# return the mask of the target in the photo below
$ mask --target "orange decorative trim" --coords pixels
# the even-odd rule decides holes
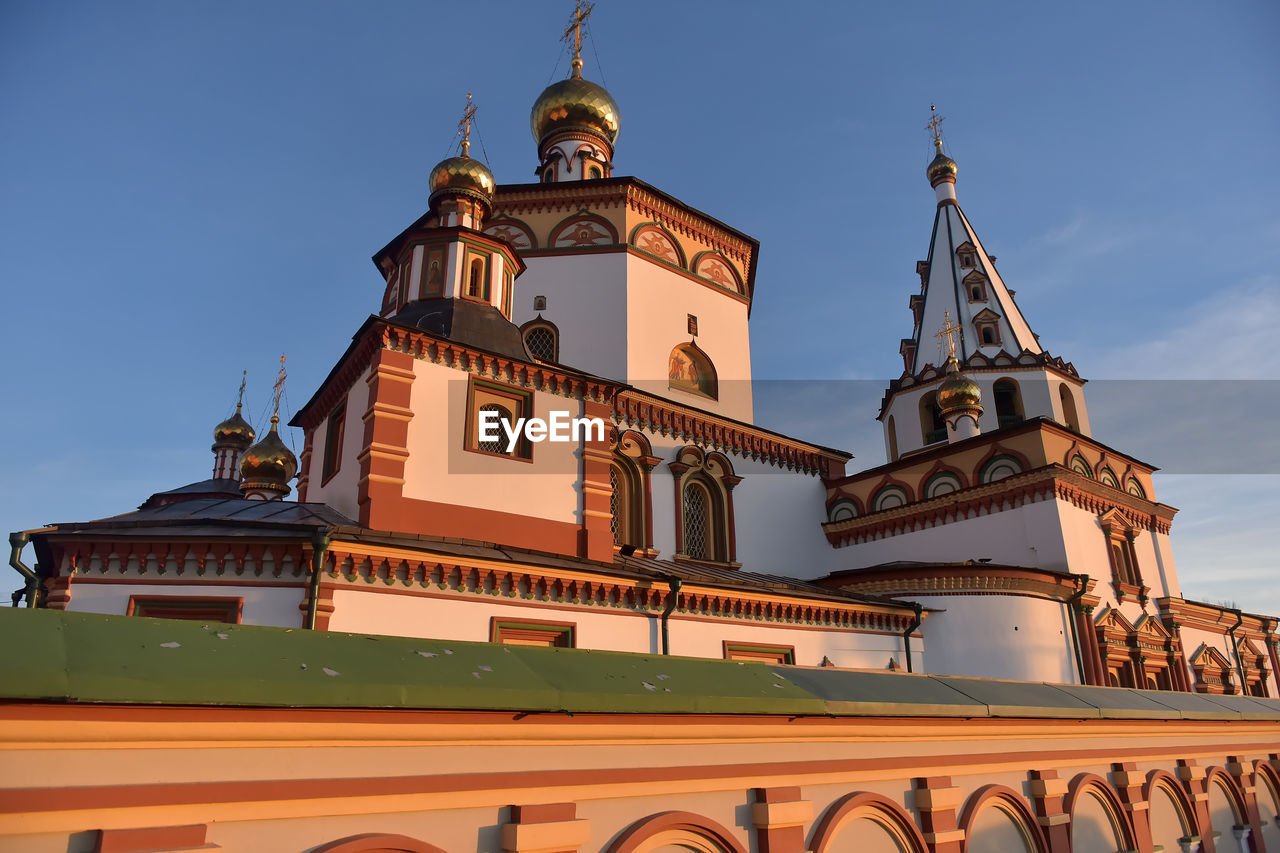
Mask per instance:
[[[1023,797],[1007,786],[996,784],[988,784],[977,789],[967,800],[960,817],[959,826],[965,837],[962,848],[963,853],[968,853],[973,824],[985,806],[997,802],[1016,814],[1021,822],[1024,834],[1031,839],[1035,849],[1032,853],[1050,853],[1048,841],[1043,832],[1035,815],[1027,805]]]
[[[816,853],[829,853],[835,848],[833,844],[841,834],[846,818],[863,809],[876,811],[896,829],[902,838],[912,845],[912,853],[929,853],[928,844],[913,820],[898,804],[878,794],[858,792],[841,797],[829,807],[815,829],[810,849]],[[856,841],[856,835],[848,839]]]
[[[1065,802],[1065,813],[1074,817],[1076,806],[1080,798],[1090,793],[1095,793],[1105,801],[1112,811],[1112,815],[1123,835],[1120,846],[1124,850],[1139,850],[1131,819],[1114,787],[1105,779],[1093,773],[1079,773],[1070,782]]]

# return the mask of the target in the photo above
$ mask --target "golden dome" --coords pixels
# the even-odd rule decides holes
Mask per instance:
[[[289,483],[297,473],[298,467],[297,459],[280,437],[277,430],[279,417],[272,415],[270,431],[267,436],[244,452],[240,462],[241,486],[242,493],[254,490],[279,492],[282,496],[290,493]]]
[[[489,168],[479,161],[466,156],[449,157],[435,166],[429,174],[430,203],[433,205],[438,196],[451,194],[466,195],[477,198],[491,206],[493,202],[496,182]]]
[[[937,145],[937,154],[927,168],[927,176],[931,184],[935,186],[942,180],[949,178],[954,181],[957,173],[957,163],[943,153],[940,142]]]
[[[966,409],[980,408],[981,390],[977,383],[960,373],[958,361],[953,356],[948,359],[946,366],[947,377],[941,385],[937,394],[937,402],[942,412]]]
[[[251,445],[255,437],[255,432],[251,425],[241,417],[241,405],[238,403],[236,411],[233,415],[216,426],[213,433],[214,441],[213,450],[225,446],[230,446],[242,451]]]
[[[620,110],[610,94],[601,86],[582,78],[576,67],[573,76],[549,85],[536,100],[531,111],[531,127],[533,136],[540,145],[551,133],[568,130],[583,130],[602,136],[613,146],[618,135],[620,126]]]

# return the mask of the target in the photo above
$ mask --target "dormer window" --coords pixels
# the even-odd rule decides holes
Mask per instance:
[[[1001,346],[1001,339],[999,326],[1000,316],[987,307],[973,317],[973,321],[978,342],[980,347]],[[985,293],[985,278],[983,288]]]
[[[987,277],[980,272],[976,270],[964,277],[963,282],[970,303],[988,301],[987,286]]]
[[[972,243],[966,242],[959,246],[956,250],[957,257],[961,268],[970,269],[976,267],[976,249]]]

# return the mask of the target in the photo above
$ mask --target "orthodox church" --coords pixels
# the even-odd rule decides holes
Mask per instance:
[[[1170,542],[1175,510],[1156,500],[1152,466],[1092,437],[1084,381],[1070,362],[1044,348],[957,199],[957,171],[933,119],[933,223],[900,350],[904,365],[880,404],[887,462],[850,473],[850,454],[754,424],[749,329],[759,242],[614,165],[622,112],[606,89],[582,76],[580,6],[571,24],[572,74],[538,94],[531,111],[537,182],[503,185],[470,151],[470,95],[458,153],[430,170],[425,212],[372,256],[383,289],[327,376],[289,423],[305,435],[299,459],[279,436],[279,407],[264,438],[237,412],[214,428],[212,477],[148,497],[135,512],[11,534],[11,565],[24,576],[27,607],[17,631],[58,657],[66,678],[51,687],[22,669],[5,697],[13,732],[57,751],[49,779],[34,779],[20,749],[7,760],[18,809],[0,820],[17,849],[63,849],[76,832],[97,832],[94,849],[497,850],[833,850],[855,841],[872,850],[1280,850],[1279,619],[1182,599]],[[225,740],[251,768],[242,779],[223,760],[177,774],[203,793],[170,791],[153,769],[111,770],[96,758],[105,743],[133,743],[139,756],[182,755]],[[376,655],[466,666],[368,698],[405,671],[374,672]],[[299,761],[285,772],[245,743],[258,737]],[[209,653],[171,672],[164,650],[207,646]],[[128,662],[85,661],[93,648],[138,649]],[[472,780],[484,767],[529,778]],[[339,743],[379,743],[363,758]],[[308,731],[295,739],[276,729],[293,721]],[[254,789],[274,779],[294,794]],[[546,726],[510,722],[543,713]]]

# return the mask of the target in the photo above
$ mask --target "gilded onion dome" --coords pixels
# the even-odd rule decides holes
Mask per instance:
[[[458,195],[469,196],[483,202],[491,207],[493,202],[496,182],[490,169],[479,161],[464,155],[447,158],[435,166],[431,171],[429,177],[430,198],[429,202],[433,207],[438,198],[449,195]]]
[[[601,86],[581,77],[581,61],[576,59],[572,75],[547,87],[536,100],[531,111],[531,126],[533,137],[540,145],[552,134],[565,131],[585,131],[602,137],[612,146],[617,138],[620,126],[620,111],[612,96]]]
[[[269,434],[245,452],[240,460],[241,492],[260,491],[277,492],[286,496],[290,490],[289,483],[298,471],[298,460],[278,434],[277,428],[279,417],[273,414]]]
[[[214,443],[212,449],[216,450],[223,447],[229,447],[242,451],[246,449],[252,444],[256,434],[253,428],[241,415],[241,404],[238,403],[234,414],[216,426],[213,433]]]
[[[936,155],[927,168],[927,176],[932,186],[936,186],[940,181],[949,179],[954,181],[957,173],[957,163],[942,152],[941,140],[935,140]]]
[[[950,356],[946,363],[947,377],[940,386],[937,395],[938,406],[944,414],[949,411],[980,408],[981,390],[978,384],[961,373],[956,356]]]

